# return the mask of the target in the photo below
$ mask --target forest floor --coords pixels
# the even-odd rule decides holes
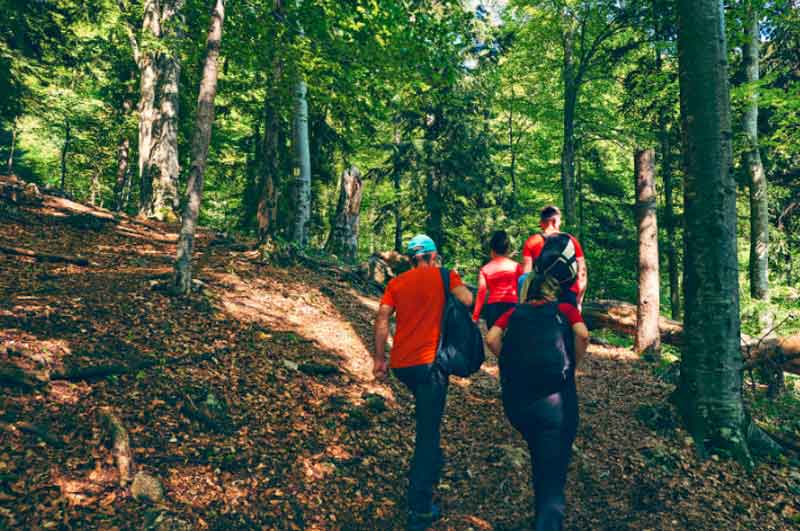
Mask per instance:
[[[401,529],[404,518],[405,471],[413,446],[413,410],[409,393],[393,378],[383,385],[373,382],[370,371],[371,324],[378,300],[345,281],[300,267],[280,268],[259,263],[255,254],[211,244],[213,233],[199,234],[197,277],[206,284],[204,292],[182,300],[152,287],[170,274],[177,227],[128,219],[75,225],[74,214],[109,217],[109,213],[48,196],[41,207],[23,208],[0,202],[0,245],[89,258],[90,266],[41,262],[29,257],[0,254],[0,367],[16,366],[44,377],[78,367],[140,364],[143,359],[158,362],[127,374],[71,381],[54,379],[29,388],[2,386],[0,445],[0,529],[269,529],[348,530]],[[787,462],[760,464],[750,473],[722,457],[700,462],[666,402],[672,386],[654,376],[653,368],[626,349],[593,346],[578,374],[581,422],[569,475],[567,528],[573,530],[779,530],[800,528],[800,470]],[[492,356],[477,377],[452,381],[442,433],[447,461],[438,494],[446,515],[435,530],[524,530],[531,520],[530,475],[524,443],[505,420],[500,403],[496,361]],[[154,505],[134,498],[118,484],[108,437],[98,414],[104,406],[114,409],[128,429],[136,468],[157,476],[164,485],[165,501]],[[202,403],[210,394],[228,410],[223,424],[200,422],[186,405]],[[26,422],[49,432],[44,438],[22,428]]]

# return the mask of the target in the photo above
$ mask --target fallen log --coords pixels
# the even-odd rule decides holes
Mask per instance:
[[[40,426],[24,421],[20,421],[12,423],[7,423],[0,420],[0,429],[11,432],[20,431],[18,432],[34,435],[46,443],[56,448],[63,448],[64,444],[59,438],[49,433],[47,430]]]
[[[742,334],[741,339],[742,354],[745,360],[744,370],[771,364],[779,366],[786,372],[800,374],[800,334],[786,337],[770,338],[761,340]],[[597,300],[584,302],[581,313],[589,329],[607,328],[626,335],[634,335],[636,330],[636,308],[634,304],[613,300]],[[681,322],[661,317],[659,321],[659,327],[662,342],[678,347],[683,347],[683,326]]]
[[[12,255],[30,257],[41,262],[64,263],[68,263],[84,267],[86,267],[93,264],[87,259],[80,257],[61,255],[47,254],[33,251],[28,249],[13,247],[0,246],[0,252]]]

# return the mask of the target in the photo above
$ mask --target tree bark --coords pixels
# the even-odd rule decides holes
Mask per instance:
[[[742,357],[739,345],[740,332],[736,224],[736,184],[731,172],[731,132],[726,41],[723,7],[719,0],[678,0],[679,23],[678,40],[680,89],[686,168],[684,201],[685,223],[685,276],[684,291],[686,334],[677,399],[682,415],[701,455],[714,448],[724,448],[740,461],[751,462],[746,435],[747,420],[742,399]]]
[[[633,348],[637,354],[658,357],[660,352],[659,313],[660,308],[658,234],[656,210],[656,195],[654,171],[654,149],[637,150],[635,157],[636,221],[638,229],[639,255],[638,267],[639,275],[638,288],[637,329]]]
[[[396,170],[393,175],[394,199],[394,204],[393,208],[394,212],[394,250],[397,252],[402,252],[403,238],[403,228],[401,204],[401,192],[400,173]]]
[[[750,201],[750,254],[749,271],[751,296],[755,299],[768,299],[768,258],[769,228],[766,178],[759,151],[758,128],[758,93],[756,85],[759,79],[759,50],[760,38],[757,12],[749,1],[745,33],[745,42],[742,49],[747,85],[747,103],[743,119],[743,127],[747,140],[747,150],[745,154],[746,165],[750,179],[749,193]]]
[[[71,141],[71,127],[69,122],[65,121],[64,125],[65,137],[62,147],[60,160],[61,174],[60,189],[62,193],[65,191],[65,187],[67,167],[67,158],[70,139]]]
[[[264,105],[264,133],[259,146],[259,163],[257,167],[259,172],[258,195],[256,214],[258,228],[259,242],[263,244],[268,242],[276,230],[278,198],[278,181],[280,177],[281,145],[281,118],[278,110],[279,100],[274,96],[282,78],[283,64],[280,58],[276,57],[273,62],[272,75],[272,81],[267,88]],[[280,10],[280,4],[276,3],[275,8]]]
[[[578,85],[575,74],[574,53],[574,32],[570,26],[565,32],[563,38],[564,53],[563,76],[563,92],[564,102],[563,141],[561,161],[561,174],[564,215],[567,225],[575,224],[575,146],[574,131],[575,111],[578,93]]]
[[[310,153],[308,129],[308,106],[306,98],[307,91],[305,81],[301,79],[296,82],[295,93],[295,144],[297,172],[295,181],[296,213],[295,224],[293,234],[293,240],[301,247],[306,247],[308,240],[308,224],[310,220],[311,185]]]
[[[182,217],[182,224],[178,241],[175,268],[175,287],[178,292],[187,295],[191,293],[192,279],[191,260],[194,238],[201,204],[205,172],[215,110],[214,103],[217,87],[218,72],[217,63],[220,50],[224,17],[224,0],[215,0],[208,33],[204,66],[199,90],[195,128],[192,143],[192,159],[187,186],[186,202]]]
[[[127,185],[130,173],[129,169],[130,141],[125,134],[119,141],[117,152],[117,169],[115,181],[114,196],[114,210],[119,211],[123,210],[125,205],[124,196],[125,189]]]
[[[143,216],[163,220],[172,220],[179,207],[177,190],[179,171],[178,141],[179,88],[180,64],[177,50],[170,50],[156,53],[143,53],[140,60],[142,73],[140,111],[140,172],[142,184],[142,203],[139,211]],[[182,19],[181,10],[185,0],[167,0],[159,6],[158,2],[149,1],[145,6],[145,32],[150,32],[160,43],[164,49],[172,45],[169,41],[179,36]]]
[[[671,315],[673,319],[681,319],[681,307],[678,258],[676,239],[676,224],[674,210],[672,158],[670,139],[665,117],[663,111],[660,120],[661,171],[663,181],[665,201],[665,223],[667,235],[666,249],[667,253],[670,294],[670,303]]]
[[[327,244],[326,250],[347,262],[354,262],[357,256],[358,244],[358,233],[361,201],[363,192],[363,183],[360,172],[357,167],[352,166],[342,173],[340,192],[336,210]]]
[[[307,89],[305,81],[301,75],[296,82],[295,91],[295,114],[294,118],[295,144],[297,171],[295,183],[296,213],[293,237],[294,242],[301,247],[305,247],[308,242],[308,225],[310,220],[311,198],[311,178],[310,155],[308,124],[308,116]],[[301,8],[301,0],[296,0],[297,9]],[[301,38],[304,34],[301,25],[299,31]]]
[[[138,143],[138,165],[140,184],[140,213],[145,214],[152,197],[152,178],[150,174],[150,160],[152,152],[153,138],[153,130],[158,117],[158,110],[156,106],[156,85],[159,77],[157,55],[150,45],[140,52],[134,47],[134,54],[137,58],[140,71],[140,97],[138,106],[139,120]],[[161,38],[160,12],[157,0],[147,0],[144,5],[144,12],[142,33],[148,35],[142,39],[145,43],[150,39],[155,41]]]
[[[95,168],[94,172],[93,170],[90,186],[90,194],[89,203],[93,206],[97,206],[97,201],[100,190],[100,178],[101,168]]]
[[[9,154],[7,161],[7,172],[9,175],[13,175],[13,166],[16,143],[17,129],[17,124],[16,119],[12,122],[12,137]]]

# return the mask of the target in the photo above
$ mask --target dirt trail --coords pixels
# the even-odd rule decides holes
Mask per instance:
[[[105,216],[110,214],[51,197],[42,208],[30,210],[4,205],[0,210],[0,244],[86,257],[94,266],[34,262],[30,257],[0,255],[0,364],[43,373],[60,369],[157,357],[161,364],[135,373],[88,382],[52,382],[33,391],[4,386],[0,407],[3,423],[29,422],[42,427],[63,443],[63,449],[16,429],[0,430],[0,529],[156,529],[160,518],[172,514],[189,529],[401,529],[404,513],[404,473],[414,440],[410,395],[394,380],[378,385],[370,377],[371,320],[378,302],[343,282],[300,268],[283,269],[259,264],[252,255],[208,244],[213,235],[203,232],[198,239],[199,278],[207,284],[206,294],[181,301],[149,286],[170,272],[177,227],[124,219],[81,230],[63,221],[78,211]],[[670,389],[628,350],[593,347],[578,376],[582,418],[568,488],[568,530],[789,529],[796,525],[800,478],[786,479],[786,467],[762,465],[750,475],[727,461],[697,462],[664,402]],[[494,358],[476,378],[453,380],[442,435],[447,461],[439,494],[447,516],[434,529],[520,530],[531,521],[529,474],[522,441],[503,418]],[[161,478],[167,494],[164,507],[148,506],[114,485],[109,446],[97,416],[99,407],[114,407],[128,428],[137,466]],[[210,392],[227,406],[232,429],[218,432],[185,414],[187,402],[204,400]],[[197,363],[170,363],[196,355]]]

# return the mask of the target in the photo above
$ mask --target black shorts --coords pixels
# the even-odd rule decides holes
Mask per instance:
[[[504,314],[508,310],[515,307],[516,303],[499,302],[501,303],[494,303],[488,304],[484,307],[483,314],[486,323],[487,329],[491,329],[496,320]]]

